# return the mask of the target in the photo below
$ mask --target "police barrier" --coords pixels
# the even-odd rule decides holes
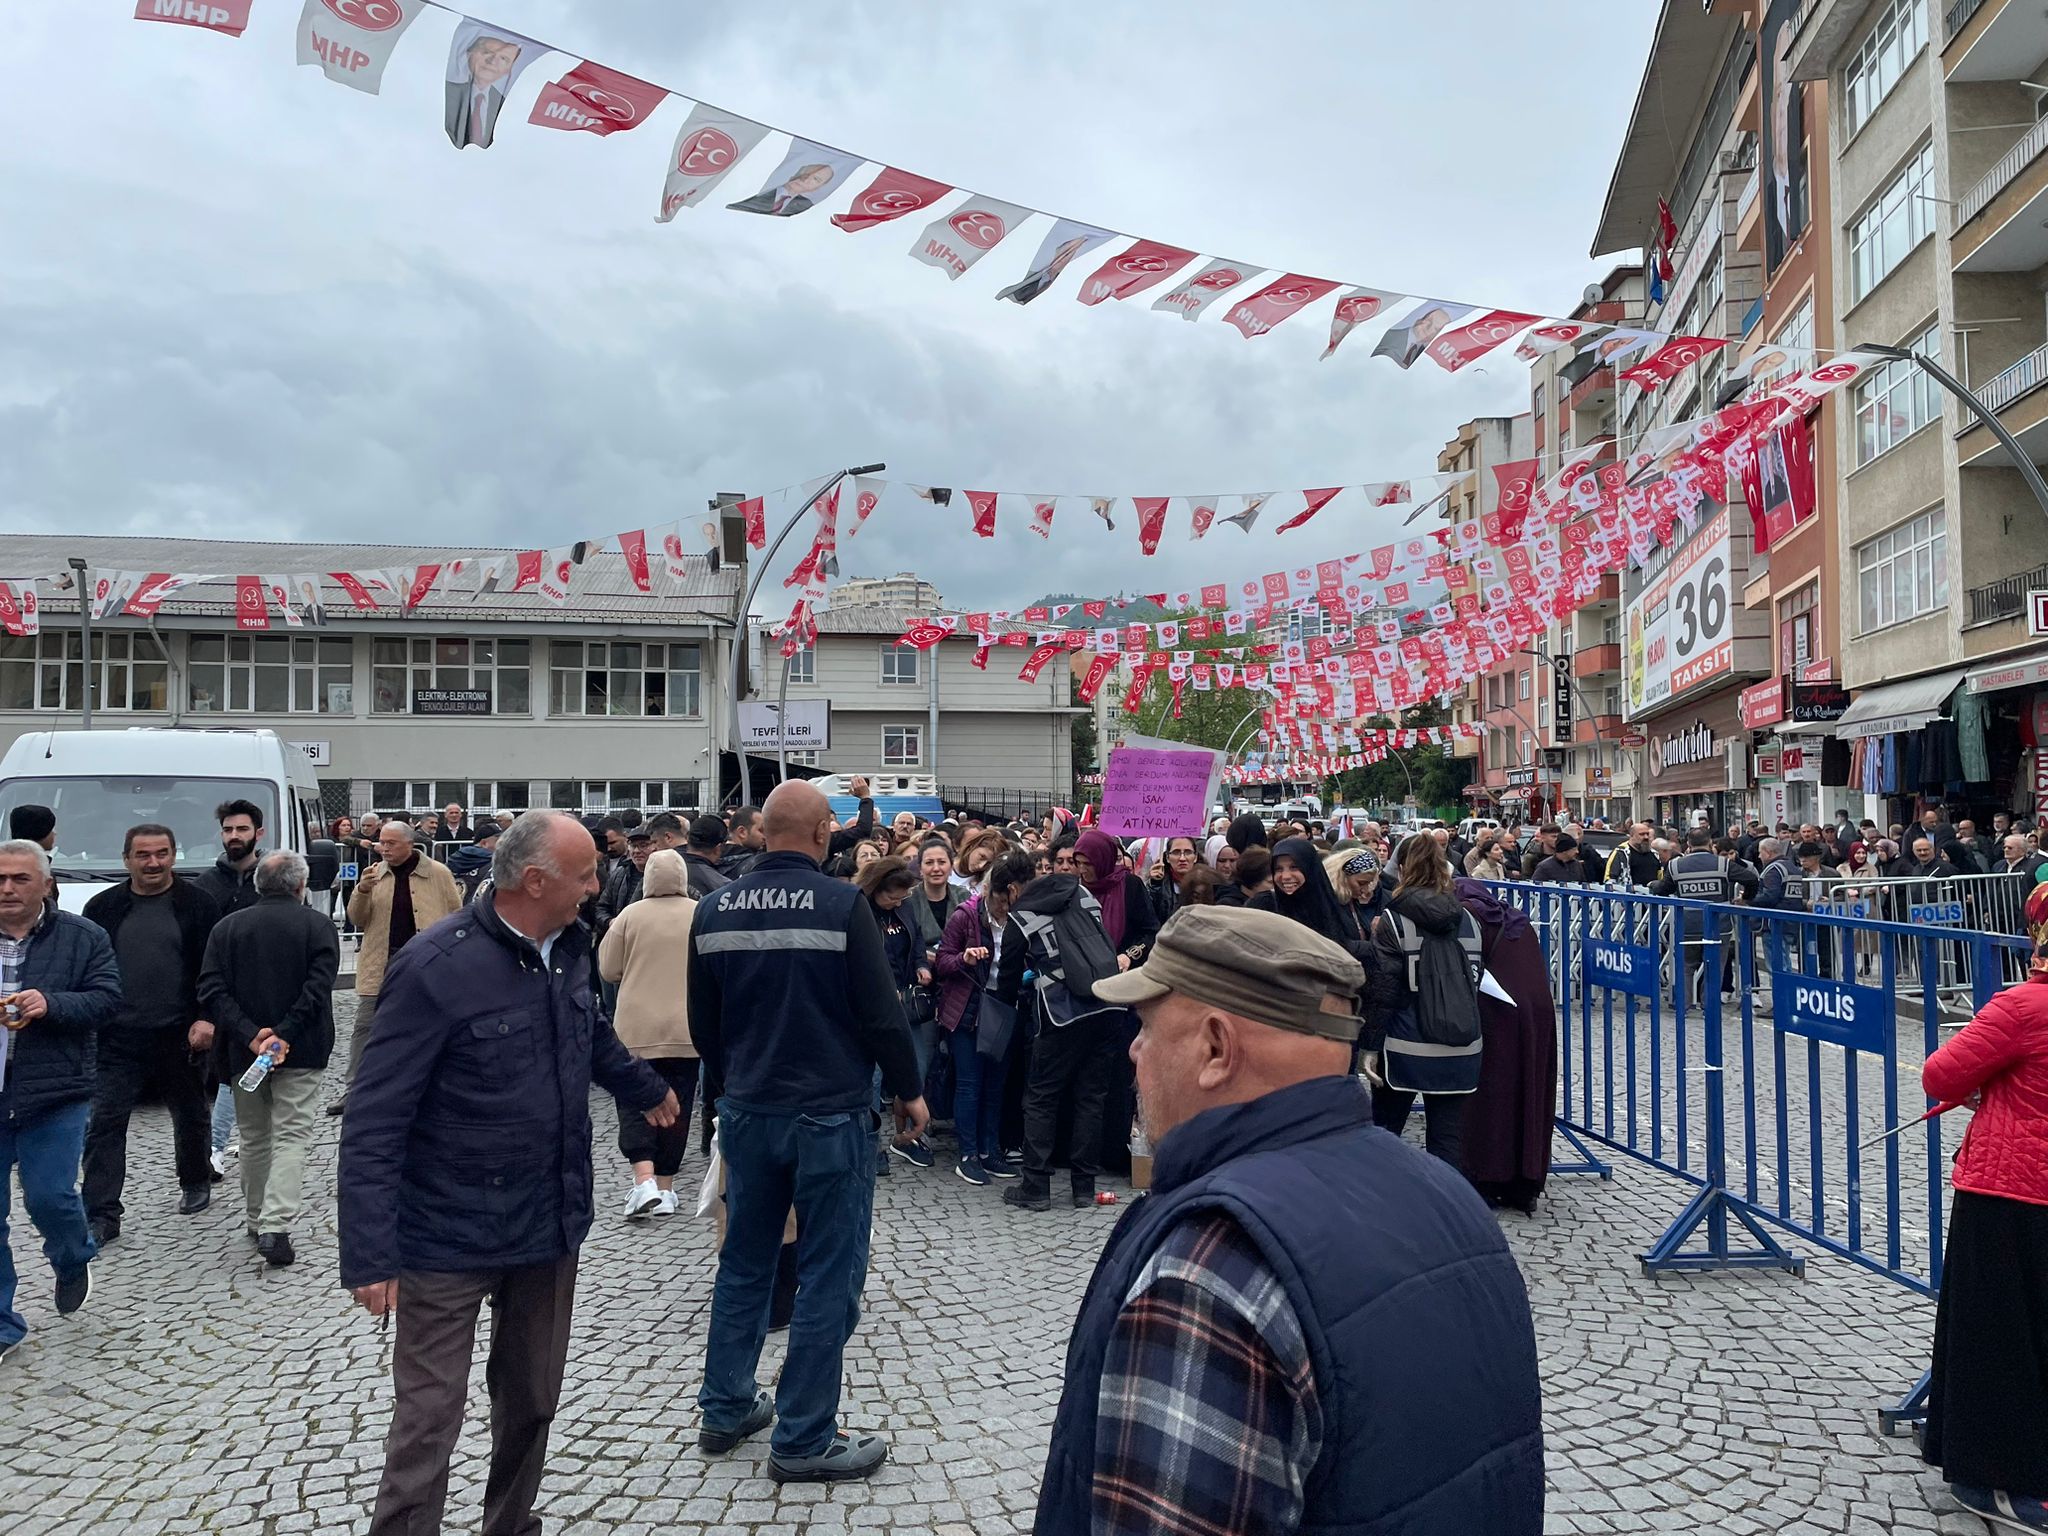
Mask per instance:
[[[1504,884],[1492,889],[1529,916],[1544,943],[1560,1005],[1558,1128],[1635,1158],[1695,1186],[1694,1197],[1641,1259],[1646,1272],[1768,1266],[1801,1274],[1804,1262],[1780,1238],[1787,1234],[1932,1297],[1940,1284],[1948,1157],[1963,1130],[1963,1110],[1889,1136],[1929,1106],[1919,1089],[1919,1068],[1957,1018],[1941,994],[1945,946],[1969,980],[1966,1016],[2006,983],[2029,941],[2013,936],[1845,916],[1704,903],[1594,887]],[[1916,1413],[1912,1396],[1880,1415],[1887,1427]],[[1857,946],[1874,939],[1867,967]]]

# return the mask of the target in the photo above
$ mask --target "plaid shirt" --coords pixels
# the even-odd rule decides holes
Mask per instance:
[[[1296,1530],[1303,1512],[1305,1482],[1321,1451],[1323,1420],[1307,1344],[1284,1288],[1234,1219],[1210,1213],[1180,1223],[1142,1271],[1124,1302],[1105,1360],[1099,1400],[1093,1487],[1094,1536],[1235,1536]]]

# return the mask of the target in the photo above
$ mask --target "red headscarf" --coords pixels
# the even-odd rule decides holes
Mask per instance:
[[[1075,856],[1082,867],[1079,872],[1082,884],[1095,896],[1101,908],[1103,925],[1113,945],[1121,947],[1125,930],[1125,880],[1121,866],[1119,845],[1111,836],[1096,827],[1081,833],[1075,845]]]

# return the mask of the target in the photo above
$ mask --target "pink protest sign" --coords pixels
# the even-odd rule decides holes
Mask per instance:
[[[1211,750],[1123,746],[1111,750],[1105,775],[1100,827],[1111,835],[1126,837],[1167,836],[1200,833],[1207,820],[1221,755]]]

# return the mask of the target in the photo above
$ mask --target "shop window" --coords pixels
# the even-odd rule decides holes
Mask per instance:
[[[531,641],[522,638],[376,637],[372,639],[373,712],[379,714],[409,714],[414,691],[473,690],[488,694],[492,715],[531,715]]]
[[[92,667],[85,666],[82,637],[74,630],[46,630],[35,636],[0,636],[0,709],[79,710],[84,703],[88,674],[91,680],[91,702],[96,711],[166,711],[168,704],[168,664],[154,636],[146,632],[100,631],[92,635]]]

